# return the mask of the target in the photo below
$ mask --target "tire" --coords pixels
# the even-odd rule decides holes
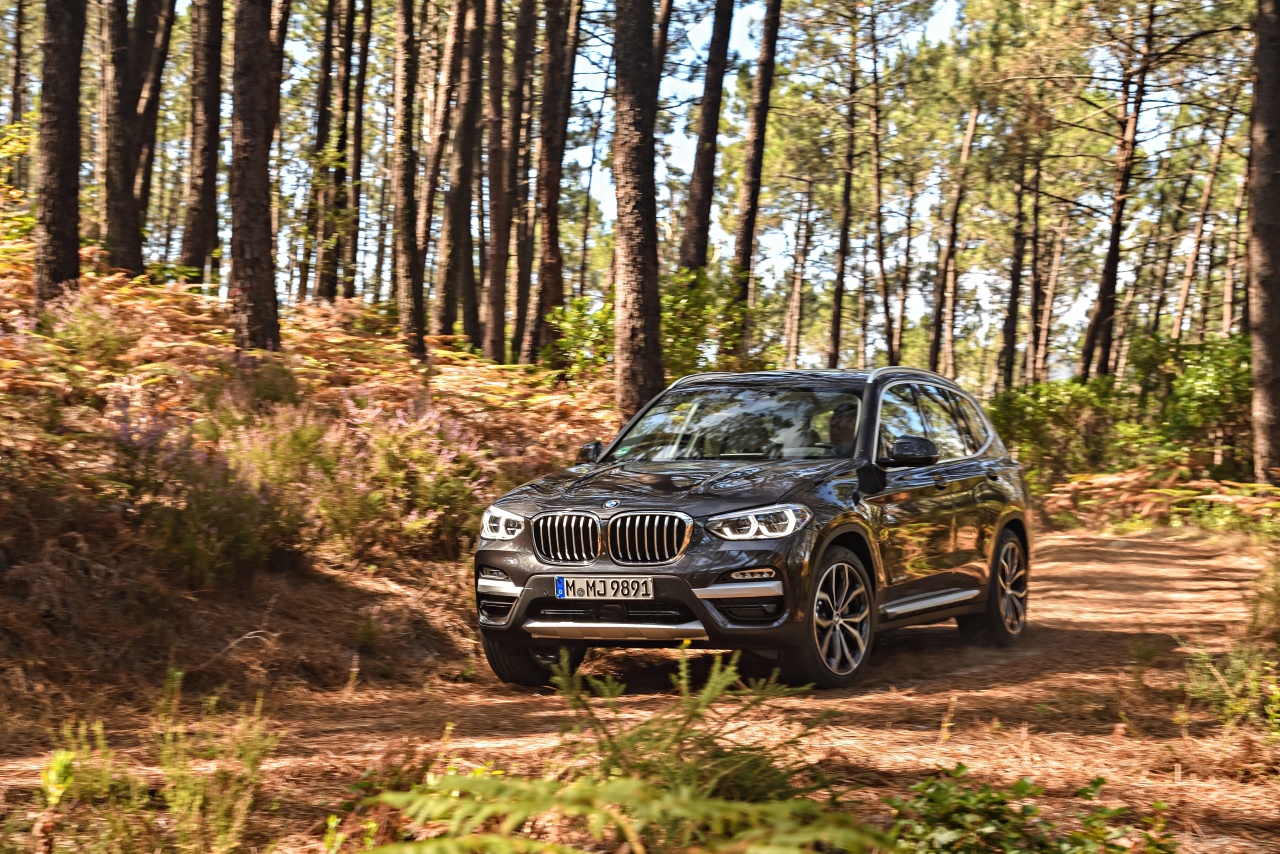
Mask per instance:
[[[560,647],[533,646],[525,642],[490,636],[482,631],[482,646],[490,668],[501,681],[508,684],[526,687],[542,687],[551,683],[553,668],[559,660],[561,648],[568,652],[568,661],[571,673],[575,673],[587,654],[587,646],[580,644],[571,644]]]
[[[994,550],[989,574],[987,600],[982,613],[958,616],[956,621],[962,637],[967,642],[989,642],[1001,647],[1010,647],[1020,639],[1026,628],[1027,618],[1029,560],[1021,540],[1013,531],[1006,529],[1001,533]]]
[[[860,678],[870,657],[875,633],[875,613],[874,590],[868,572],[856,554],[844,547],[831,547],[824,553],[815,573],[813,587],[808,592],[807,612],[811,615],[801,645],[783,650],[781,672],[782,680],[793,685],[813,685],[820,688],[836,689],[850,687]]]

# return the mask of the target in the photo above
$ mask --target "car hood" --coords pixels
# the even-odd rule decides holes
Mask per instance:
[[[803,484],[849,464],[844,460],[735,462],[703,461],[649,461],[621,462],[595,466],[576,466],[527,484],[500,499],[503,506],[523,515],[558,509],[587,509],[607,514],[640,509],[678,510],[699,517],[774,503]],[[617,507],[605,508],[608,501],[618,501]]]

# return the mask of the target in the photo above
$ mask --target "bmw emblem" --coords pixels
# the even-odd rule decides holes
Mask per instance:
[[[608,500],[602,505],[606,509],[612,509],[617,507],[621,503],[617,500]]]

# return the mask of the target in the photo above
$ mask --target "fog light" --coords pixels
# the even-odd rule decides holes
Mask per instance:
[[[480,571],[480,577],[488,579],[502,581],[510,581],[509,576],[504,572],[494,568],[486,567],[482,567]]]
[[[775,570],[771,568],[758,568],[746,570],[738,571],[731,573],[730,578],[739,581],[765,580],[774,578],[776,575]]]

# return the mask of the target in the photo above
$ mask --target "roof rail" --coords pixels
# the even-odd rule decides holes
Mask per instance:
[[[891,373],[903,373],[921,378],[944,382],[952,386],[959,387],[956,381],[930,370],[906,366],[885,366],[876,368],[868,375],[867,382],[873,382],[880,375]]]

